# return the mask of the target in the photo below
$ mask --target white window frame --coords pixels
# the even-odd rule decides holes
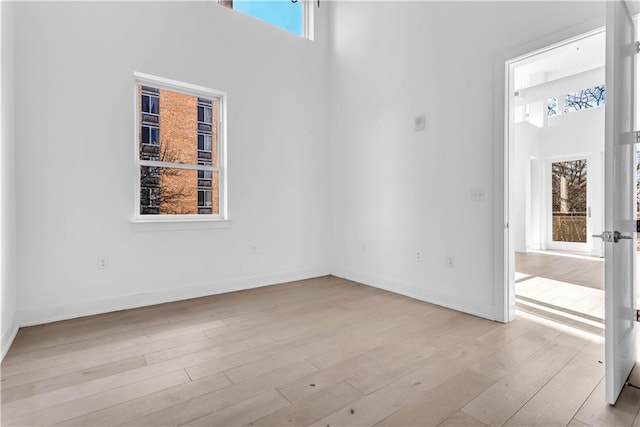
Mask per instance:
[[[225,92],[139,72],[134,72],[134,137],[133,152],[136,171],[134,189],[134,213],[132,223],[181,223],[196,222],[223,223],[228,222],[227,195],[226,120],[227,96]],[[211,99],[218,102],[217,133],[217,166],[175,163],[140,159],[139,148],[141,143],[139,139],[141,101],[138,90],[139,85],[151,86],[159,89],[168,90],[193,96]],[[218,214],[140,214],[140,166],[151,166],[175,168],[185,170],[206,170],[218,173]],[[217,118],[212,118],[212,122]]]

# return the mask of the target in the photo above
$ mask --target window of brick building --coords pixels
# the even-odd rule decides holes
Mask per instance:
[[[290,32],[298,36],[313,40],[313,31],[312,20],[313,8],[311,2],[306,0],[298,0],[294,1],[288,0],[218,0],[219,4],[235,10]]]
[[[206,88],[136,73],[136,160],[138,173],[136,195],[136,218],[145,220],[166,219],[186,220],[191,219],[226,219],[224,193],[225,178],[224,149],[225,145],[223,124],[225,97],[224,93]]]

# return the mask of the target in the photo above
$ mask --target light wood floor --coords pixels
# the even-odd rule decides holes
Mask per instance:
[[[517,306],[523,310],[559,321],[566,319],[571,323],[576,319],[590,329],[597,328],[602,333],[604,329],[604,260],[601,258],[551,252],[534,252],[524,253],[516,252],[515,257],[516,282],[515,286]]]
[[[145,426],[191,425],[224,426],[247,425],[382,426],[583,425],[640,426],[640,389],[626,387],[615,409],[603,403],[602,337],[522,313],[514,323],[500,324],[329,276],[305,281],[96,316],[22,329],[2,365],[2,425]]]
[[[515,252],[515,260],[516,270],[520,273],[532,276],[538,276],[550,279],[596,289],[604,290],[604,259],[599,257],[584,256],[568,253],[548,251],[540,251],[527,253]]]

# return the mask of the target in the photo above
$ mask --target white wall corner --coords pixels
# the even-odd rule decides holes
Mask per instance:
[[[332,275],[380,289],[399,294],[428,303],[433,304],[454,310],[484,318],[493,321],[497,320],[494,306],[490,304],[488,305],[483,305],[474,300],[458,295],[450,295],[420,286],[414,283],[372,275],[362,272],[339,268],[334,268]]]
[[[4,359],[17,335],[19,328],[15,321],[14,321],[10,327],[4,330],[1,338],[2,342],[1,352],[0,357],[0,363]]]

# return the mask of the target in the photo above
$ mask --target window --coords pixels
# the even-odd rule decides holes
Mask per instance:
[[[224,93],[196,86],[136,73],[136,112],[137,120],[136,159],[139,175],[137,181],[135,218],[148,220],[159,219],[226,219],[223,187],[225,183],[223,111],[225,103]]]
[[[565,95],[564,100],[564,107],[563,112],[566,113],[600,106],[605,104],[605,85],[601,85],[590,88],[581,90]]]
[[[604,84],[594,87],[580,90],[576,92],[566,94],[564,97],[552,97],[547,99],[547,116],[551,117],[556,116],[562,113],[568,113],[592,108],[605,105],[606,97],[606,92]],[[560,101],[563,103],[560,105]]]
[[[301,0],[294,1],[288,0],[218,0],[220,4],[228,7],[285,30],[302,37],[309,39],[313,39],[312,30],[312,18],[313,8],[310,2]]]
[[[556,116],[558,113],[558,99],[557,97],[553,97],[548,99],[547,106],[547,115],[551,117],[552,116]]]
[[[587,159],[582,159],[568,161],[554,162],[551,168],[552,196],[552,241],[587,243]]]

